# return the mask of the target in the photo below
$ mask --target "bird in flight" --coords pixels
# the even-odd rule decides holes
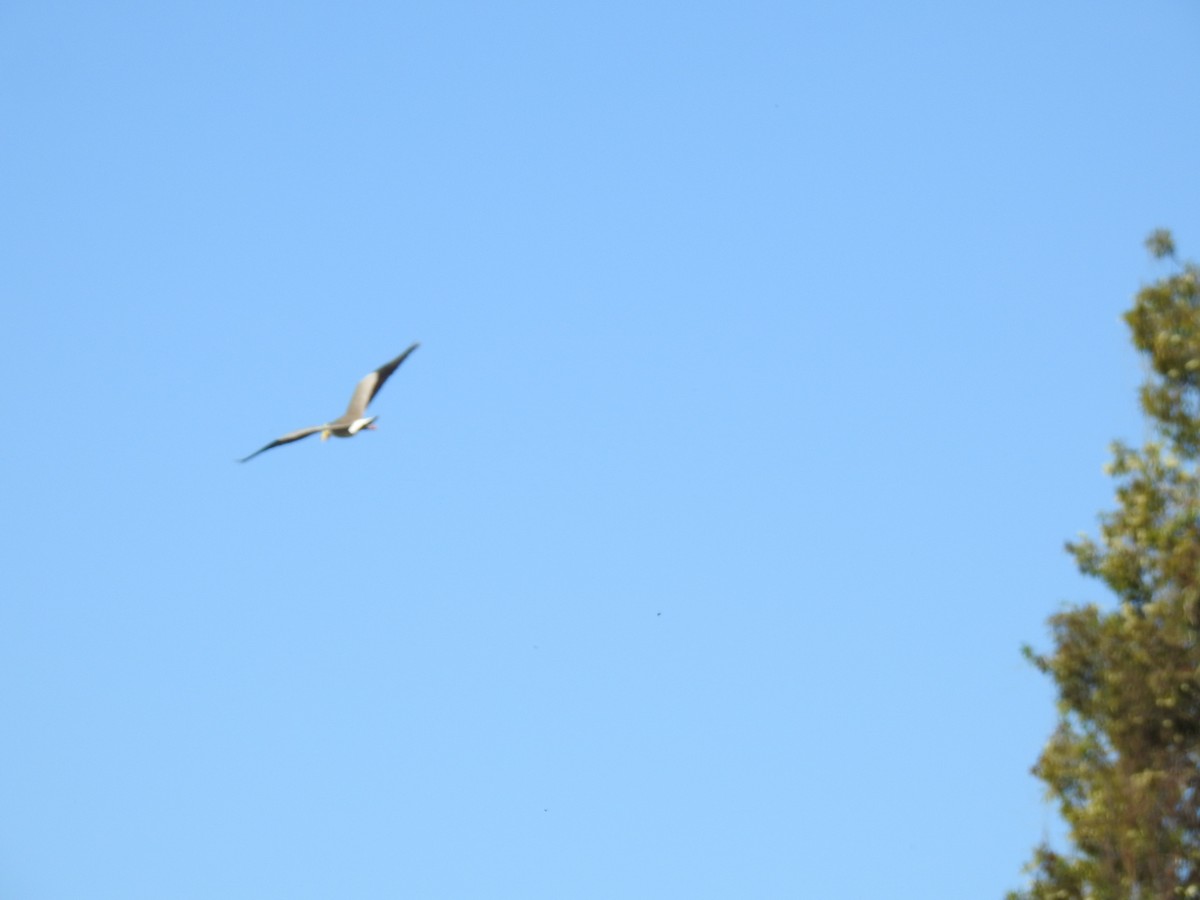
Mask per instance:
[[[243,463],[272,448],[297,441],[320,432],[324,441],[330,437],[348,438],[365,429],[374,430],[376,416],[365,417],[365,412],[368,405],[390,376],[420,344],[414,343],[398,356],[362,378],[356,386],[345,413],[338,418],[325,424],[308,427],[284,435],[239,461]]]

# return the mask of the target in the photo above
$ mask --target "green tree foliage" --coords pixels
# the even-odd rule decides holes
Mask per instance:
[[[1200,897],[1200,267],[1178,262],[1169,232],[1157,231],[1146,241],[1151,254],[1171,266],[1171,274],[1141,290],[1126,317],[1135,345],[1150,365],[1140,400],[1155,436],[1139,450],[1115,443],[1109,471],[1117,483],[1117,509],[1101,515],[1100,534],[1066,545],[1083,573],[1100,579],[1121,602],[1107,611],[1092,604],[1068,609],[1050,619],[1053,648],[1048,654],[1024,651],[1036,667],[1052,679],[1058,694],[1059,722],[1034,768],[1069,827],[1071,851],[1060,854],[1044,843],[1033,852],[1030,886],[1008,900],[1160,900]]]

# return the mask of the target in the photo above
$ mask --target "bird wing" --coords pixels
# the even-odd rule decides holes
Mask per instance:
[[[281,437],[268,444],[246,457],[238,461],[243,463],[272,448],[300,440],[323,430],[327,425],[318,425],[297,430]]]
[[[414,343],[397,357],[366,376],[358,382],[345,413],[338,421],[347,421],[351,422],[362,417],[368,405],[390,376],[420,344]]]

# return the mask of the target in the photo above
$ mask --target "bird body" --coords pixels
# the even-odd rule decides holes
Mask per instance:
[[[366,429],[374,430],[374,421],[379,417],[375,416],[357,419],[344,427],[335,428],[327,425],[322,433],[322,440],[328,439],[331,436],[342,438],[352,437],[361,430]]]
[[[320,432],[324,441],[330,437],[349,438],[364,430],[375,430],[376,416],[365,416],[367,406],[392,374],[420,344],[415,342],[397,357],[362,378],[356,386],[345,412],[342,416],[325,424],[307,427],[282,436],[239,461],[243,463],[268,450],[281,445],[294,442]]]

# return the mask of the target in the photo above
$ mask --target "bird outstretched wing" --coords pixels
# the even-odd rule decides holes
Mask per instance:
[[[419,342],[415,342],[396,358],[385,364],[363,378],[357,384],[345,413],[338,421],[353,421],[362,417],[368,405],[386,381],[413,351],[419,347]]]
[[[268,444],[246,457],[239,460],[242,463],[246,462],[260,454],[275,447],[297,441],[312,435],[321,431],[327,426],[324,425],[318,425],[297,430],[281,437]]]

